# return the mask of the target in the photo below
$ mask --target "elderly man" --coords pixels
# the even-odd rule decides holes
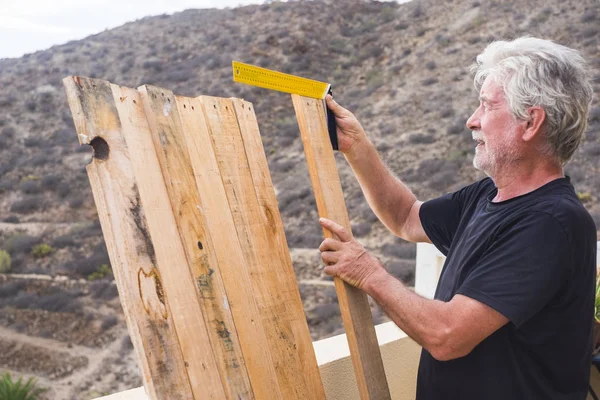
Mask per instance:
[[[580,202],[563,168],[578,147],[586,127],[592,92],[584,61],[578,52],[549,41],[533,38],[521,38],[510,42],[498,41],[491,44],[478,57],[474,69],[480,104],[466,123],[476,143],[473,165],[490,176],[458,191],[424,203],[417,200],[408,188],[387,170],[355,117],[328,96],[327,104],[336,116],[339,146],[354,171],[370,205],[382,222],[395,234],[411,242],[431,242],[447,256],[434,299],[425,299],[408,290],[339,225],[332,221],[321,218],[321,224],[335,233],[339,239],[325,239],[320,247],[326,273],[337,276],[371,295],[400,328],[423,347],[417,385],[417,399],[585,399],[588,386],[592,346],[596,253],[596,229],[592,219]]]

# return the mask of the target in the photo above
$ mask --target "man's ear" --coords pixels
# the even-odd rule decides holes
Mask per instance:
[[[525,131],[522,137],[524,141],[530,141],[537,137],[540,137],[542,129],[542,127],[546,117],[545,110],[541,107],[535,106],[528,109],[529,119],[527,122]]]

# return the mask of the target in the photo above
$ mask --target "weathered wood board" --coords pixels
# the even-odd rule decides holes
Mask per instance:
[[[293,102],[303,142],[310,176],[315,195],[319,216],[333,220],[351,232],[351,228],[332,147],[330,143],[323,101],[292,94]],[[377,400],[382,399],[391,399],[367,297],[365,293],[345,283],[339,277],[334,280],[342,317],[347,337],[361,399]],[[324,237],[332,237],[332,232],[324,230]]]
[[[201,97],[210,130],[215,153],[239,240],[243,244],[242,250],[249,266],[250,282],[258,307],[259,318],[264,324],[266,344],[269,349],[283,399],[309,398],[316,399],[325,397],[315,356],[293,269],[273,188],[256,121],[251,104],[240,100]]]
[[[129,330],[143,374],[146,391],[151,399],[321,399],[325,396],[298,290],[252,105],[243,101],[204,97],[194,99],[175,96],[168,90],[147,86],[135,90],[88,78],[68,77],[64,81],[80,142],[94,146],[95,157],[87,169]]]

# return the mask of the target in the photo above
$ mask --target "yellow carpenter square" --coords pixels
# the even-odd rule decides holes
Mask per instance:
[[[329,90],[330,84],[310,79],[300,77],[275,71],[236,61],[232,61],[234,81],[268,89],[319,99],[324,99]]]

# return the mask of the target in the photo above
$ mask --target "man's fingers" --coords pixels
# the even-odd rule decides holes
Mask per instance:
[[[321,258],[325,265],[329,265],[334,264],[337,262],[337,257],[335,253],[336,252],[326,251],[321,253]]]
[[[327,95],[326,98],[327,107],[338,117],[343,117],[346,111],[346,109],[341,106],[335,101],[331,95]]]
[[[341,242],[337,240],[331,238],[328,238],[324,239],[319,248],[319,251],[323,252],[326,251],[334,251],[339,250],[341,246]]]
[[[326,266],[324,269],[324,271],[327,275],[334,276],[336,272],[335,268],[336,267],[332,265],[330,266]]]
[[[346,242],[352,240],[352,235],[347,229],[340,225],[335,222],[325,218],[320,218],[319,221],[322,226],[338,236],[337,237],[343,242]]]

